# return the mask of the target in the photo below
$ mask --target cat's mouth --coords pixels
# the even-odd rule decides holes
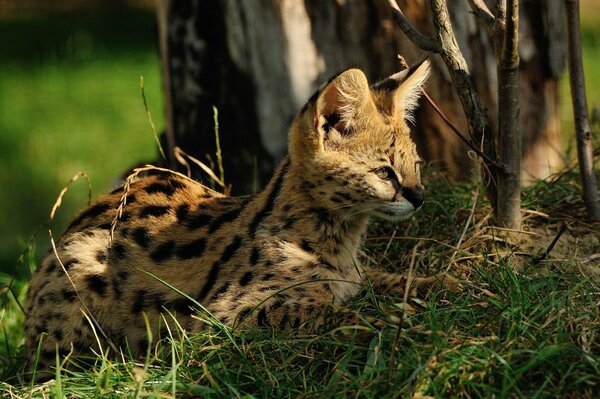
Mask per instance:
[[[405,220],[411,217],[420,207],[416,208],[411,202],[404,200],[400,201],[394,202],[387,202],[382,204],[378,207],[371,210],[370,214],[375,217],[383,219],[390,221],[400,221]]]

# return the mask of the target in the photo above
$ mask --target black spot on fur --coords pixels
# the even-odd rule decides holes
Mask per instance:
[[[122,243],[113,241],[109,250],[109,256],[113,258],[120,259],[125,259],[126,255],[126,248]]]
[[[310,253],[314,253],[315,251],[315,250],[312,245],[312,243],[305,239],[303,239],[301,243],[301,248],[305,251]]]
[[[69,225],[68,229],[75,226],[79,225],[84,219],[88,218],[92,218],[96,217],[100,215],[110,208],[110,205],[106,203],[99,203],[90,207],[85,210]]]
[[[63,337],[63,333],[62,330],[58,329],[54,329],[56,330],[53,330],[51,335],[52,335],[55,340],[59,342],[62,341]]]
[[[134,301],[132,307],[132,312],[136,314],[137,314],[145,310],[145,299],[146,291],[144,290],[137,290],[136,292]]]
[[[343,200],[342,200],[335,196],[333,196],[329,199],[333,202],[337,204],[339,204],[343,203]]]
[[[225,249],[221,255],[220,260],[213,263],[208,275],[205,283],[197,297],[198,301],[201,302],[204,300],[212,288],[216,281],[220,270],[221,264],[228,262],[235,254],[238,250],[242,243],[242,239],[240,235],[236,235],[233,240]]]
[[[288,325],[290,321],[289,318],[289,312],[287,311],[285,311],[280,321],[279,326],[280,329],[285,329]]]
[[[205,226],[209,223],[212,218],[210,215],[201,213],[199,214],[191,215],[187,220],[186,226],[191,229],[197,229],[201,228]]]
[[[176,190],[182,189],[186,187],[186,184],[183,182],[177,179],[171,179],[170,182],[171,186]]]
[[[245,308],[241,310],[238,314],[238,322],[241,322],[252,312],[253,308],[251,307],[245,307]]]
[[[336,195],[346,200],[350,201],[353,198],[348,193],[342,192],[335,192],[335,196]]]
[[[119,300],[123,294],[123,290],[122,285],[125,283],[129,276],[129,273],[125,271],[121,271],[115,275],[111,278],[111,282],[114,293],[115,299]]]
[[[202,302],[206,297],[214,284],[215,284],[219,271],[221,265],[219,261],[213,262],[213,264],[206,279],[205,283],[201,290],[197,296],[198,302]]]
[[[80,263],[79,262],[77,259],[71,259],[63,264],[65,269],[68,271],[73,267],[71,266],[73,266]],[[60,270],[61,272],[63,271],[61,270]]]
[[[323,227],[327,227],[333,224],[333,221],[331,216],[327,209],[320,207],[314,207],[309,209],[309,212],[315,215],[316,216],[317,226],[319,228]]]
[[[142,218],[143,218],[151,216],[158,217],[162,216],[169,212],[170,208],[169,206],[154,205],[150,205],[142,208],[139,215],[141,219]]]
[[[282,187],[284,177],[287,173],[289,166],[290,162],[289,157],[283,160],[282,168],[279,173],[268,195],[265,203],[262,209],[257,212],[254,217],[250,224],[249,228],[250,236],[253,238],[259,225],[273,210],[275,201]]]
[[[316,186],[313,182],[307,181],[303,181],[300,185],[300,190],[303,191],[310,191],[317,187]]]
[[[123,212],[119,218],[118,220],[121,222],[126,222],[130,220],[131,218],[131,214],[128,212]]]
[[[227,292],[231,284],[230,282],[227,282],[221,286],[215,293],[212,298],[212,300],[216,300],[217,299],[223,294]]]
[[[252,249],[251,255],[250,258],[250,265],[254,266],[255,265],[257,264],[260,258],[260,252],[258,247],[254,246]]]
[[[131,235],[134,240],[137,244],[143,248],[148,248],[151,238],[147,229],[143,227],[138,227],[133,230]]]
[[[242,238],[240,235],[236,235],[231,243],[226,247],[221,256],[220,260],[224,263],[228,261],[233,257],[240,247],[242,243]]]
[[[262,278],[263,281],[268,281],[272,279],[272,278],[276,276],[275,275],[274,273],[269,273],[265,274]]]
[[[251,271],[247,271],[242,277],[239,282],[239,285],[243,287],[250,283],[252,281],[253,277],[253,273]]]
[[[161,193],[169,197],[177,190],[169,183],[171,182],[156,182],[144,187],[144,191],[149,194]]]
[[[155,169],[151,169],[145,172],[146,176],[151,177],[151,176],[155,177],[160,180],[169,180],[173,177],[173,173],[169,172],[163,170]]]
[[[222,214],[216,218],[212,220],[210,224],[208,229],[208,233],[211,234],[218,230],[224,223],[230,222],[238,218],[242,208],[237,208]]]
[[[57,269],[58,264],[56,260],[50,260],[48,264],[46,270],[47,273],[51,273]]]
[[[267,317],[266,310],[264,307],[258,312],[257,317],[257,324],[259,327],[263,327],[266,326],[267,322]]]
[[[332,264],[326,260],[320,257],[319,262],[329,270],[337,270],[337,267]]]
[[[173,256],[174,250],[176,245],[174,240],[170,240],[163,243],[158,246],[155,250],[150,253],[150,258],[156,262],[161,262]]]
[[[193,313],[192,309],[195,303],[191,299],[185,298],[181,298],[176,300],[175,300],[165,304],[165,307],[178,313],[178,314],[187,315]]]
[[[95,275],[91,275],[86,277],[86,281],[88,289],[96,293],[101,297],[105,297],[108,284],[107,280],[103,276]]]
[[[63,299],[68,302],[73,302],[76,298],[76,294],[73,290],[67,289],[63,289],[61,292]]]
[[[183,222],[187,217],[189,213],[189,205],[187,204],[180,204],[176,209],[176,215],[177,219],[179,222]]]
[[[103,264],[105,263],[107,258],[107,254],[105,250],[99,250],[96,254],[96,259],[99,263]]]
[[[206,241],[204,238],[200,238],[188,243],[183,245],[177,248],[176,252],[177,256],[181,259],[189,259],[195,257],[201,257],[205,251],[206,245]]]

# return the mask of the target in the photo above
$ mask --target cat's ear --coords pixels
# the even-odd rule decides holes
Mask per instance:
[[[357,69],[349,69],[334,77],[328,82],[322,86],[317,97],[314,118],[314,126],[316,130],[325,135],[329,133],[332,128],[344,136],[351,134],[364,116],[377,110],[373,101],[367,79],[363,72]]]
[[[428,60],[424,59],[419,63],[391,76],[372,86],[372,88],[375,93],[379,107],[389,114],[399,118],[402,118],[413,121],[413,111],[417,108],[422,89],[427,80],[430,70],[430,64]]]

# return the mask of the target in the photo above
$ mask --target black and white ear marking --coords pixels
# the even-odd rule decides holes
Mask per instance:
[[[406,70],[397,73],[387,78],[372,86],[373,91],[378,92],[383,101],[382,107],[394,115],[408,120],[413,122],[413,117],[412,112],[417,108],[419,99],[422,93],[422,88],[426,82],[430,71],[430,65],[429,60],[425,59]]]

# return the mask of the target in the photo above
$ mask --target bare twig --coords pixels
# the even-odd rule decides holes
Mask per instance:
[[[498,169],[502,169],[503,165],[499,164],[494,160],[490,158],[469,140],[465,136],[448,118],[427,93],[423,89],[423,95],[424,97],[436,112],[444,121],[447,125],[465,144],[488,164],[493,165]]]
[[[587,101],[583,68],[580,35],[579,10],[579,0],[565,0],[565,7],[567,16],[569,77],[570,82],[577,143],[577,149],[579,166],[582,182],[583,199],[586,206],[587,215],[590,220],[600,220],[600,200],[594,171],[592,141],[587,111]]]
[[[538,263],[546,259],[557,243],[560,238],[566,230],[567,228],[567,224],[563,222],[554,238],[549,245],[545,251],[539,256],[534,259],[534,263]]]
[[[395,0],[387,0],[392,10],[392,16],[395,22],[410,40],[420,48],[425,51],[439,53],[441,49],[437,41],[436,40],[421,33],[413,26],[403,13]]]

